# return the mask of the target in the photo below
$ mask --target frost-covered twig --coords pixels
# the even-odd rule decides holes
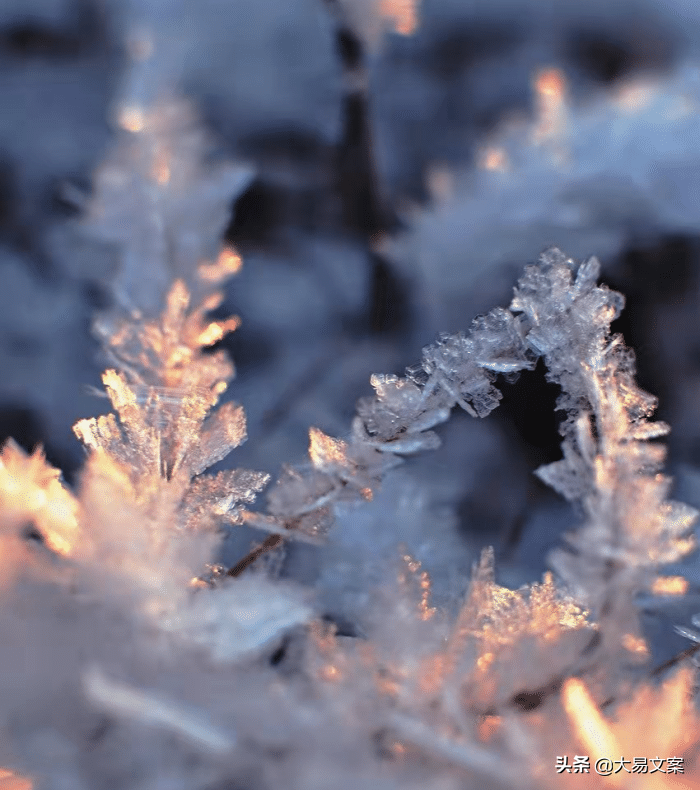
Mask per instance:
[[[494,385],[497,373],[502,373],[511,378],[521,370],[534,368],[536,357],[525,341],[527,323],[507,310],[499,308],[475,321],[469,335],[445,335],[424,350],[422,363],[409,371],[406,378],[390,375],[375,375],[370,379],[377,395],[360,401],[348,441],[332,438],[315,428],[310,431],[309,466],[297,468],[287,467],[269,496],[269,516],[248,513],[245,520],[264,529],[271,521],[292,531],[299,530],[314,535],[322,534],[332,522],[332,505],[339,500],[369,498],[386,471],[401,463],[401,457],[440,446],[439,437],[430,429],[448,419],[452,408],[457,404],[474,416],[485,416],[498,405],[501,395]]]
[[[92,702],[106,712],[120,719],[126,719],[140,724],[164,729],[177,734],[199,748],[215,753],[223,754],[229,752],[235,746],[236,740],[234,734],[214,725],[205,714],[180,703],[174,702],[152,692],[138,689],[128,684],[111,679],[97,665],[85,670],[83,677],[83,685],[85,693]]]
[[[589,606],[598,622],[602,649],[621,645],[633,652],[645,652],[638,638],[633,597],[650,583],[659,565],[678,559],[694,547],[690,529],[697,515],[693,508],[666,500],[671,481],[659,472],[666,451],[648,441],[668,433],[668,425],[648,421],[657,399],[639,389],[634,380],[634,357],[619,335],[610,335],[610,325],[623,307],[623,296],[596,284],[600,266],[595,258],[574,269],[573,263],[558,251],[550,251],[536,267],[528,267],[516,290],[511,309],[520,310],[532,327],[527,334],[528,345],[545,359],[549,378],[563,388],[557,405],[567,416],[561,427],[563,459],[538,470],[538,476],[570,500],[581,504],[586,517],[584,525],[567,538],[567,546],[552,553],[550,562],[565,584]]]
[[[128,93],[118,108],[119,133],[115,150],[96,176],[95,194],[82,223],[97,236],[117,246],[119,262],[112,287],[114,305],[98,317],[93,326],[113,367],[103,374],[103,383],[115,413],[78,421],[73,430],[91,452],[83,478],[80,527],[69,553],[84,564],[87,558],[109,569],[122,593],[137,598],[137,610],[164,629],[206,646],[226,660],[267,642],[283,629],[309,618],[311,610],[288,595],[288,605],[275,610],[275,594],[268,590],[268,605],[255,620],[259,633],[243,637],[228,592],[212,596],[200,577],[212,563],[222,524],[240,524],[243,503],[251,503],[269,475],[240,469],[222,471],[215,475],[203,474],[247,438],[244,409],[230,402],[215,408],[235,371],[224,350],[208,349],[239,324],[237,317],[214,321],[207,315],[222,303],[221,282],[239,270],[242,261],[233,249],[216,250],[230,213],[230,202],[251,176],[247,168],[223,163],[208,165],[209,144],[187,103],[165,93],[145,102],[143,96]],[[148,68],[153,42],[147,37],[131,49],[135,71]]]
[[[369,498],[385,472],[407,455],[439,446],[439,439],[431,429],[447,419],[455,404],[474,416],[484,417],[497,406],[501,395],[494,383],[498,373],[512,380],[521,370],[533,368],[538,357],[546,362],[548,378],[563,389],[557,407],[568,414],[562,426],[564,459],[537,470],[540,477],[570,500],[581,504],[587,517],[584,526],[568,539],[568,549],[555,552],[551,562],[561,577],[609,627],[602,629],[606,636],[618,631],[618,640],[636,646],[632,598],[649,581],[652,570],[687,553],[694,545],[688,534],[696,514],[692,508],[665,500],[670,481],[659,473],[665,450],[649,441],[667,433],[668,425],[648,422],[657,400],[636,387],[633,356],[619,335],[610,335],[610,325],[623,307],[623,296],[597,284],[599,264],[595,257],[579,266],[554,248],[525,270],[509,309],[498,308],[475,320],[469,334],[445,335],[424,350],[422,363],[402,378],[392,375],[372,375],[375,397],[361,400],[349,440],[335,439],[311,428],[308,466],[286,469],[269,496],[269,516],[246,514],[249,523],[320,535],[333,521],[333,506],[340,500]]]

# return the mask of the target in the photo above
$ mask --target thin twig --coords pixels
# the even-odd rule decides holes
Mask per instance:
[[[278,534],[271,534],[261,544],[228,570],[225,576],[235,577],[239,576],[243,571],[260,557],[283,543],[284,537]]]
[[[690,657],[700,650],[700,643],[692,645],[661,664],[652,670],[650,674],[651,677],[655,677],[663,673],[663,672]]]

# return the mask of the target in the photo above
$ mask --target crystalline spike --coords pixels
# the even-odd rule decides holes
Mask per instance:
[[[589,292],[596,286],[600,273],[600,261],[595,257],[591,257],[579,266],[576,276],[574,285],[575,289],[579,295]]]
[[[79,505],[73,496],[62,484],[59,471],[48,464],[41,448],[37,448],[31,455],[27,455],[21,447],[9,438],[0,452],[0,505],[5,519],[12,525],[21,525],[25,522],[32,522],[44,538],[49,547],[60,554],[69,554],[77,538]]]
[[[235,448],[241,445],[247,438],[245,411],[242,406],[229,402],[219,407],[216,411],[205,419],[201,426],[196,443],[191,444],[188,450],[187,461],[188,467],[193,475],[198,475],[206,469],[224,458]]]
[[[347,448],[347,443],[341,440],[332,438],[313,426],[309,431],[309,456],[313,466],[321,471],[325,471],[330,469],[348,467]]]

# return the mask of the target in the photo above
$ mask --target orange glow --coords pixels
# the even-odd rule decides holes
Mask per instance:
[[[482,742],[489,741],[498,731],[502,724],[502,717],[494,715],[485,715],[479,723],[477,730],[479,738]]]
[[[652,587],[652,593],[656,595],[665,595],[669,596],[682,595],[686,594],[688,590],[688,582],[683,576],[669,576],[667,577],[657,577],[654,581]]]
[[[644,639],[640,637],[637,637],[629,633],[623,636],[622,643],[627,651],[642,655],[648,655],[648,648]]]
[[[340,669],[336,666],[332,664],[329,664],[322,667],[320,671],[320,675],[322,679],[328,681],[332,681],[339,680],[342,676]]]
[[[209,346],[217,342],[230,332],[235,330],[240,324],[240,319],[237,317],[233,317],[221,322],[213,322],[206,327],[200,334],[197,339],[198,344],[204,346]]]
[[[412,556],[408,554],[404,554],[402,558],[411,573],[416,573],[420,569],[421,565],[420,561],[415,560]],[[406,548],[403,545],[402,548]]]
[[[550,68],[541,71],[536,74],[534,83],[537,93],[544,97],[551,97],[560,101],[563,97],[566,85],[566,82],[562,72],[558,69],[554,68]]]
[[[48,546],[57,553],[68,554],[75,540],[78,528],[78,505],[71,493],[61,485],[59,471],[47,464],[41,449],[36,449],[30,457],[14,442],[8,440],[0,455],[0,503],[6,504],[8,511],[13,512],[20,518],[33,520]]]
[[[532,138],[535,143],[541,143],[545,141],[555,141],[560,139],[565,131],[566,123],[566,81],[562,71],[554,68],[549,68],[536,73],[533,80],[533,87],[536,97],[537,120],[532,133]]]
[[[222,292],[218,291],[210,294],[204,298],[201,304],[200,308],[205,311],[209,311],[214,309],[218,307],[222,304],[224,296]]]
[[[490,652],[481,655],[477,660],[476,664],[478,669],[483,672],[487,670],[492,663],[494,659],[494,654]]]
[[[488,147],[480,153],[478,160],[479,166],[483,169],[501,172],[505,172],[508,168],[509,164],[507,154],[502,148],[494,147]]]
[[[421,600],[419,608],[420,610],[420,619],[424,620],[428,620],[432,618],[436,611],[436,608],[429,606],[431,582],[429,574],[424,570],[420,575]]]
[[[314,467],[321,470],[329,466],[336,465],[344,466],[347,462],[346,453],[347,445],[344,441],[333,438],[325,434],[317,428],[311,427],[309,431],[309,455]]]
[[[608,758],[623,754],[623,750],[617,740],[612,730],[597,707],[584,683],[576,678],[570,678],[565,681],[562,691],[562,698],[564,709],[579,740],[590,754],[592,764],[595,759]],[[617,774],[605,778],[613,784],[619,784],[620,778]]]
[[[235,251],[230,248],[223,248],[220,253],[217,259],[217,264],[231,274],[235,274],[240,270],[242,263],[240,256]]]
[[[13,772],[4,768],[0,768],[0,790],[32,790],[33,786],[32,781]]]
[[[151,176],[158,184],[163,185],[167,184],[170,180],[171,172],[169,162],[170,158],[165,150],[159,150],[155,158],[151,172]]]
[[[417,4],[416,0],[381,0],[380,13],[382,17],[391,21],[396,32],[402,35],[408,36],[413,34],[417,29],[418,25]]]
[[[198,272],[200,278],[208,282],[216,282],[238,273],[242,266],[242,259],[233,249],[225,247],[221,251],[215,263],[204,263],[199,265]]]
[[[373,492],[371,488],[367,487],[362,489],[361,489],[360,493],[363,498],[367,501],[372,501],[373,497]]]
[[[143,108],[135,105],[127,105],[119,108],[117,118],[118,125],[123,129],[130,132],[135,133],[141,132],[145,128],[146,122],[146,115]]]

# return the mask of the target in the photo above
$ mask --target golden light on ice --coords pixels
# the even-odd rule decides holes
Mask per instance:
[[[214,263],[203,263],[198,266],[198,274],[201,279],[208,282],[217,282],[238,273],[242,266],[242,259],[233,249],[226,247],[222,250]]]
[[[602,758],[609,758],[613,755],[622,755],[623,751],[612,730],[592,698],[585,684],[577,678],[570,678],[565,681],[562,690],[562,699],[564,708],[575,733],[581,743],[590,754],[593,761]],[[607,780],[617,785],[621,779],[616,775],[610,775]]]
[[[560,142],[566,128],[567,113],[566,102],[567,89],[565,76],[561,70],[554,68],[548,68],[535,73],[533,80],[533,88],[535,93],[536,121],[532,133],[532,139],[534,143],[553,142]],[[557,158],[564,158],[563,152],[559,151]]]
[[[32,790],[33,786],[32,781],[13,772],[4,768],[0,768],[0,790]]]
[[[563,97],[565,89],[565,79],[561,70],[555,68],[551,68],[540,71],[536,74],[535,81],[535,86],[537,93],[544,97],[548,97],[555,101],[561,101]]]
[[[344,441],[330,437],[315,427],[309,429],[309,456],[315,468],[322,469],[330,465],[345,465],[347,461],[346,456],[347,445]]]
[[[652,586],[652,592],[656,595],[683,595],[687,593],[688,589],[688,582],[683,576],[668,576],[664,577],[660,576],[655,579]]]
[[[29,456],[14,442],[8,441],[0,453],[0,504],[5,504],[9,513],[14,511],[17,518],[32,520],[51,549],[61,554],[69,554],[77,535],[78,527],[78,505],[72,494],[61,485],[59,472],[46,463],[43,453],[39,448]]]
[[[628,633],[623,636],[622,643],[627,651],[641,655],[648,655],[648,648],[646,642],[643,638],[635,636],[632,634]]]

